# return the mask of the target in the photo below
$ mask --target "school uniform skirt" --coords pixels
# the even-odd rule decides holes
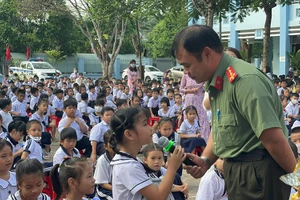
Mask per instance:
[[[181,145],[184,149],[185,153],[192,153],[193,150],[197,147],[206,146],[206,143],[204,139],[203,138],[199,138],[193,137],[195,138],[182,138],[181,141]]]

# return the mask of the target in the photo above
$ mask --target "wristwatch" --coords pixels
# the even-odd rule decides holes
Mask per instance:
[[[210,159],[204,156],[199,157],[204,160],[208,168],[210,167],[212,163],[210,162],[212,161],[208,160]]]

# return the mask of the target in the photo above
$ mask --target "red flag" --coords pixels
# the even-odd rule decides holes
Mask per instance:
[[[26,56],[27,60],[29,60],[31,53],[30,47],[28,45],[26,48]]]
[[[12,57],[11,53],[10,52],[10,47],[11,46],[7,45],[6,52],[6,60],[10,60]]]

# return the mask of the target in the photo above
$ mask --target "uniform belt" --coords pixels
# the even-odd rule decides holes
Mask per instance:
[[[265,149],[255,149],[254,151],[242,153],[237,156],[233,158],[229,158],[225,159],[226,161],[231,162],[247,162],[258,161],[263,160],[264,157],[269,156],[270,156],[269,152]]]

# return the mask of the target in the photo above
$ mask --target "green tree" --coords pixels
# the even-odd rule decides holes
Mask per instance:
[[[29,18],[40,18],[42,17],[47,18],[47,13],[55,12],[69,16],[80,29],[83,34],[87,37],[93,51],[101,62],[103,78],[109,77],[112,75],[113,65],[123,43],[127,26],[129,16],[132,10],[138,5],[139,1],[133,0],[58,0],[15,0],[15,4],[17,5],[18,11]]]
[[[187,11],[182,9],[182,12],[176,15],[176,17],[171,13],[164,19],[159,22],[147,36],[146,46],[149,53],[153,58],[162,57],[171,57],[171,53],[170,48],[172,45],[173,39],[177,33],[179,31],[184,27],[187,25],[188,16]]]
[[[65,55],[63,51],[57,50],[53,49],[55,50],[46,50],[45,52],[50,56],[49,60],[55,64],[62,62],[67,56],[68,55]]]

